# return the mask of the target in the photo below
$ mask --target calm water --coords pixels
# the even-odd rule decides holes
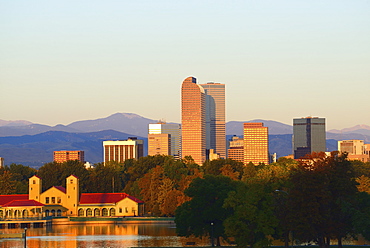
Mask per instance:
[[[149,246],[159,247],[163,246],[172,247],[185,246],[185,242],[196,242],[197,246],[210,246],[210,241],[208,238],[200,239],[177,237],[174,224],[136,224],[104,225],[95,224],[93,225],[55,225],[49,228],[31,228],[27,230],[27,248],[40,248],[38,247],[72,248],[76,247],[83,248],[92,248],[109,247],[113,248],[122,247],[151,247]],[[24,240],[20,239],[12,239],[0,240],[0,248],[19,248],[24,247]],[[369,245],[370,243],[361,238],[357,241],[344,241],[343,244],[350,245]],[[0,229],[0,233],[19,233],[25,231],[22,229]],[[280,241],[273,244],[276,245],[284,245]],[[335,244],[334,239],[332,244]]]
[[[131,224],[109,225],[55,225],[49,228],[31,228],[27,230],[27,247],[31,248],[46,247],[62,247],[71,248],[78,247],[82,248],[113,247],[132,247],[167,246],[169,247],[184,246],[186,242],[193,241],[200,246],[205,246],[210,245],[209,239],[188,239],[176,236],[175,228],[175,224]],[[0,240],[0,247],[24,247],[24,241],[21,239],[12,239]],[[18,233],[23,232],[23,229],[0,229],[1,233]]]

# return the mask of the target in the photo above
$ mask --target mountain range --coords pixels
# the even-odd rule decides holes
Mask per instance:
[[[38,124],[27,121],[8,121],[0,120],[0,157],[4,157],[5,164],[18,163],[35,167],[38,167],[47,162],[51,162],[53,151],[58,150],[84,150],[86,160],[92,163],[101,162],[103,153],[102,140],[121,140],[134,136],[147,141],[148,124],[157,122],[157,120],[149,119],[133,113],[117,113],[107,117],[91,120],[76,121],[68,125],[61,125],[51,126]],[[269,127],[269,148],[271,153],[277,153],[278,157],[288,155],[292,153],[292,137],[293,127],[276,121],[256,119],[248,121],[231,121],[226,124],[226,131],[228,139],[233,135],[243,136],[243,122],[263,122],[265,126]],[[365,143],[370,143],[370,126],[364,125],[357,125],[357,126],[340,130],[329,130],[327,133],[327,147],[328,151],[337,150],[337,140],[356,139],[360,139],[365,141]],[[147,149],[145,146],[145,153]]]

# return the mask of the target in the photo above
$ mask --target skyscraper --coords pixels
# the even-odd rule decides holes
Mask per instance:
[[[170,147],[170,155],[175,156],[173,157],[177,159],[181,158],[181,126],[180,124],[170,123],[165,123],[164,121],[160,121],[157,123],[153,124],[149,124],[149,129],[148,133],[153,137],[155,137],[155,135],[163,134],[167,134],[169,135]],[[151,147],[150,140],[148,142],[148,147]],[[151,155],[149,152],[148,150],[149,155]]]
[[[325,118],[311,117],[307,117],[305,118],[299,118],[293,119],[293,144],[294,158],[297,159],[302,157],[313,152],[326,152],[326,141],[325,122]]]
[[[226,141],[225,118],[225,84],[211,82],[206,84],[200,84],[205,91],[206,97],[206,150],[214,149],[214,152],[220,155],[220,158],[226,158]]]
[[[104,155],[104,164],[105,162],[114,161],[121,162],[121,163],[128,159],[137,159],[143,156],[143,140],[139,140],[136,138],[128,138],[128,140],[105,141],[103,141]]]
[[[228,156],[229,159],[232,159],[236,161],[244,163],[244,139],[236,136],[234,136],[230,139],[229,143]]]
[[[206,137],[205,114],[205,92],[202,86],[198,85],[196,82],[196,78],[192,77],[188,77],[183,81],[182,86],[181,96],[182,106],[182,159],[186,156],[191,156],[197,164],[201,165],[206,159]]]
[[[262,163],[269,164],[269,160],[268,137],[268,127],[264,127],[262,123],[244,123],[244,164],[246,165],[251,162],[255,165]]]

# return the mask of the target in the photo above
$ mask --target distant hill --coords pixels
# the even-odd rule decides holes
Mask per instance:
[[[12,163],[16,163],[36,167],[40,167],[45,163],[53,161],[53,151],[58,150],[85,150],[85,160],[91,163],[103,162],[103,152],[102,141],[107,140],[124,140],[135,135],[133,135],[112,130],[106,130],[104,131],[85,133],[71,133],[59,131],[49,131],[41,134],[20,136],[16,137],[0,137],[0,151],[1,157],[4,157],[6,166]],[[141,137],[137,137],[144,140],[145,144],[147,142],[147,138]],[[144,152],[146,155],[147,151],[145,148]]]
[[[32,123],[32,122],[21,120],[12,121],[0,120],[0,126],[18,126],[31,125]]]
[[[268,120],[254,119],[256,120],[244,121],[231,121],[226,124],[226,134],[229,135],[243,135],[243,123],[258,122],[262,122],[265,126],[269,128],[269,134],[271,135],[288,134],[292,134],[293,132],[293,127],[290,125],[285,124],[275,121]]]

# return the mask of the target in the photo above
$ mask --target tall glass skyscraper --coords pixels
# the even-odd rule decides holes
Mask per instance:
[[[162,150],[162,149],[166,150],[164,142],[167,140],[168,146],[170,146],[166,149],[171,151],[166,154],[161,152],[160,154],[171,155],[176,159],[181,158],[181,125],[179,124],[171,123],[160,122],[153,124],[149,124],[148,147],[148,154],[153,155],[158,154],[153,150]],[[158,145],[159,140],[161,140],[161,145],[159,148]],[[168,135],[166,139],[165,133]],[[153,145],[158,146],[153,148]]]
[[[182,86],[181,96],[182,106],[182,159],[186,156],[192,156],[196,164],[202,165],[206,158],[206,123],[205,92],[202,86],[198,85],[195,77],[188,77],[183,81]]]
[[[211,82],[206,84],[200,84],[203,88],[205,92],[206,96],[206,150],[214,149],[214,152],[220,155],[220,158],[226,158],[226,141],[225,118],[225,84]]]
[[[304,157],[304,156],[313,152],[326,152],[326,139],[325,122],[325,118],[311,117],[307,117],[305,118],[301,118],[293,119],[293,144],[294,158],[296,159]]]

